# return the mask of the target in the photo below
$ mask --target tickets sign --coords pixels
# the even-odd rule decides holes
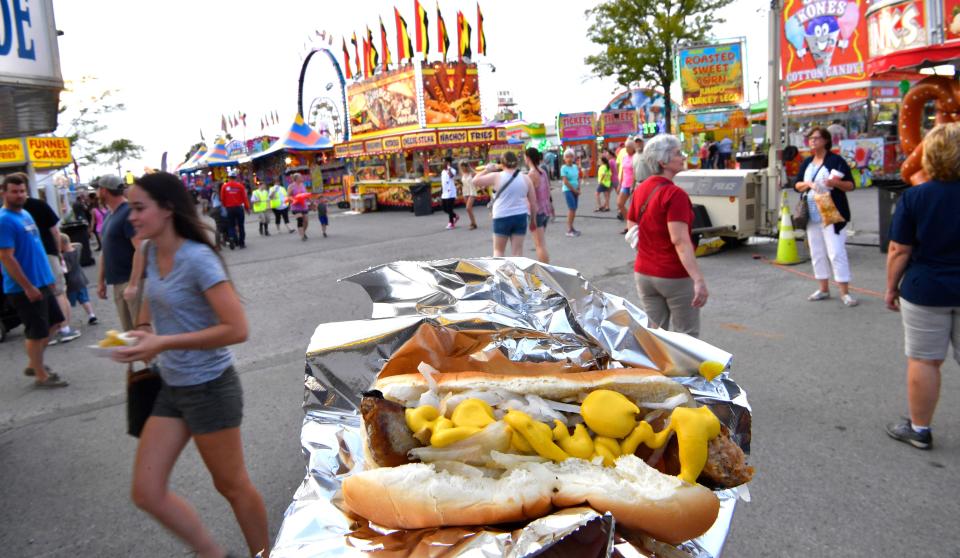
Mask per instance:
[[[867,0],[786,0],[783,12],[783,32],[781,36],[782,62],[783,73],[788,89],[793,90],[854,82],[866,79],[865,60],[867,53],[867,41],[866,22],[864,16]]]
[[[584,112],[580,113],[559,114],[558,121],[559,136],[561,140],[566,140],[583,139],[595,137],[595,124],[596,120],[595,113],[591,112]]]
[[[0,140],[0,165],[7,164],[15,164],[24,163],[26,160],[22,142],[18,137],[13,139],[8,139]]]
[[[27,152],[34,165],[41,167],[58,167],[67,165],[72,162],[71,147],[69,139],[65,138],[51,137],[29,137],[26,139],[27,145]]]
[[[742,45],[739,41],[733,43],[683,48],[679,49],[678,63],[683,99],[683,106],[689,110],[710,109],[739,105],[744,99]]]
[[[638,115],[636,110],[628,109],[624,110],[614,110],[602,112],[599,118],[599,134],[605,137],[609,137],[626,136],[636,134],[638,130]]]

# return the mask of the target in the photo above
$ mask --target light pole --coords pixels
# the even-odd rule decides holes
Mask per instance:
[[[761,100],[760,88],[761,78],[759,77],[753,82],[757,89],[757,95],[756,102],[760,102]]]

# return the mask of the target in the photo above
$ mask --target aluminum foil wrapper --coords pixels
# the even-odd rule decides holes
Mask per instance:
[[[707,533],[676,548],[622,529],[611,515],[584,508],[565,509],[523,525],[402,530],[380,527],[348,512],[342,502],[340,483],[344,477],[364,467],[359,410],[361,392],[370,388],[389,358],[428,327],[442,331],[468,333],[485,341],[484,347],[474,347],[471,358],[488,359],[491,355],[518,363],[558,363],[577,368],[647,367],[657,369],[686,385],[699,403],[709,406],[731,432],[731,438],[749,454],[751,413],[745,392],[728,376],[732,355],[693,337],[650,327],[645,313],[625,299],[598,290],[574,269],[545,265],[526,258],[483,258],[414,262],[397,262],[375,267],[344,279],[364,287],[374,304],[371,319],[321,324],[316,328],[306,353],[304,411],[301,443],[308,470],[287,511],[271,555],[275,558],[326,556],[640,556],[720,557],[738,499],[750,499],[746,486],[716,492],[722,504],[718,519]],[[698,373],[702,362],[719,362],[725,371],[710,382]]]

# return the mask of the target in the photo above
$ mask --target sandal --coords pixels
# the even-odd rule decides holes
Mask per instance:
[[[35,381],[35,387],[42,388],[55,388],[66,387],[70,384],[66,380],[62,379],[58,374],[54,373],[49,373],[48,378],[43,381]]]
[[[28,367],[24,369],[24,375],[28,377],[34,377],[36,374],[34,369],[30,367]],[[48,366],[44,365],[44,369],[48,374],[51,373],[51,369]]]
[[[807,301],[819,301],[824,300],[830,298],[830,293],[824,291],[818,290],[813,293],[807,297]]]

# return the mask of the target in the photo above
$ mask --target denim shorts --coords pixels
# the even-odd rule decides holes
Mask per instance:
[[[571,191],[564,191],[565,198],[568,209],[573,211],[577,210],[578,206],[578,196]]]
[[[536,224],[538,228],[545,229],[550,219],[549,215],[545,213],[537,213],[536,218]]]
[[[84,304],[90,301],[89,295],[87,287],[84,287],[77,291],[67,291],[67,297],[69,302],[72,308],[78,304]]]
[[[498,236],[521,236],[525,235],[527,226],[527,214],[516,215],[493,219],[493,233]]]
[[[156,416],[183,419],[192,435],[206,434],[240,426],[243,412],[243,395],[239,377],[232,365],[216,379],[192,386],[170,386],[164,382],[155,402],[151,415]]]

